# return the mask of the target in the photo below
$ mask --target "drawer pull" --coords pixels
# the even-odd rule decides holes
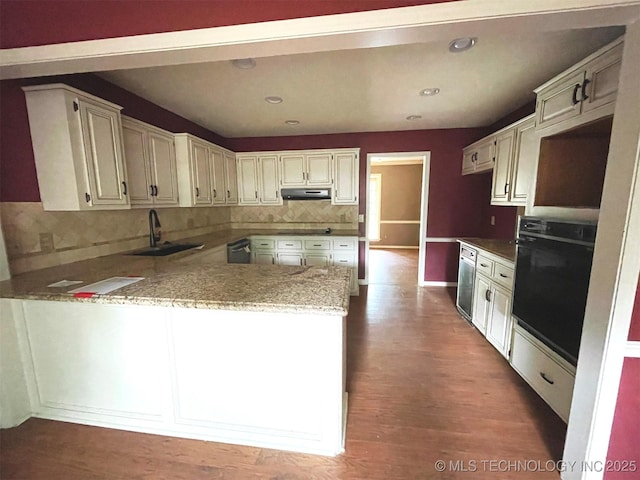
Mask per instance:
[[[508,278],[508,276],[502,273],[498,274],[500,275],[500,277],[504,278]]]
[[[554,384],[554,381],[549,379],[545,374],[544,372],[540,372],[540,376],[548,383],[552,385]]]
[[[338,246],[343,247],[347,247],[350,245],[346,244],[341,244]]]
[[[483,263],[479,264],[482,266],[480,267],[488,268],[489,265]]]
[[[318,247],[323,246],[320,244],[313,244],[313,246]]]
[[[270,244],[266,243],[262,243],[259,245],[263,246],[267,246]]]

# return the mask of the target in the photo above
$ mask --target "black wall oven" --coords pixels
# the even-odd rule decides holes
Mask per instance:
[[[530,217],[521,217],[519,224],[517,244],[517,256],[514,289],[513,313],[518,324],[575,366],[577,361],[589,283],[596,230],[595,223],[579,223],[559,221]]]

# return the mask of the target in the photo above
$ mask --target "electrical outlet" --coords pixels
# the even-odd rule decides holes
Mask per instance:
[[[492,215],[490,218],[490,224],[493,226],[495,226],[495,216]]]
[[[360,223],[364,223],[365,219],[364,218],[364,214],[359,214],[358,217],[358,222]]]
[[[54,251],[54,244],[53,237],[52,233],[48,232],[46,233],[40,233],[39,236],[40,248],[41,252],[45,253],[49,253]]]

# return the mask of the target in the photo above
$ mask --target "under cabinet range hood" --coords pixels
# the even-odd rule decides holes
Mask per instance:
[[[331,200],[331,189],[326,188],[316,189],[292,188],[285,188],[281,189],[282,200]]]

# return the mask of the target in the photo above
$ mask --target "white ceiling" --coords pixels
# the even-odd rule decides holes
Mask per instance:
[[[101,72],[100,76],[148,100],[226,137],[243,137],[410,130],[486,126],[533,99],[532,90],[563,70],[623,33],[622,29],[617,27],[535,33],[531,32],[480,36],[474,49],[454,55],[448,51],[449,37],[436,42],[256,58],[256,68],[245,70],[236,68],[228,61]],[[429,87],[440,87],[440,95],[422,98],[418,91]],[[285,101],[274,106],[264,101],[266,96],[281,96]],[[301,124],[293,126],[283,123],[291,119],[299,120]],[[421,120],[407,121],[408,115],[422,115]]]

